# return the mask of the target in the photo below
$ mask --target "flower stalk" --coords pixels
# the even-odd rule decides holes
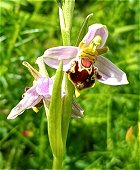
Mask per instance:
[[[70,45],[70,35],[72,23],[73,9],[74,11],[75,0],[63,0],[61,5],[59,5],[59,14],[60,24],[62,37],[63,43],[63,45]]]

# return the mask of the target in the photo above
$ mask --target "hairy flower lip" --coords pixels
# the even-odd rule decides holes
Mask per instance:
[[[78,61],[73,61],[71,68],[67,71],[69,79],[70,79],[73,84],[77,89],[79,91],[85,88],[87,88],[92,87],[95,82],[95,77],[94,79],[95,73],[95,71],[94,66],[93,68],[91,64],[89,67],[85,68],[85,67],[81,65],[81,61],[77,60]]]

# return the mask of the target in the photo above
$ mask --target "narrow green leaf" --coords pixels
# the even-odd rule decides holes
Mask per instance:
[[[91,14],[88,15],[83,23],[79,33],[78,37],[76,41],[75,46],[78,46],[81,41],[86,33],[88,28],[88,22],[89,18],[93,16],[92,12]]]
[[[57,71],[56,72],[53,88],[50,104],[48,115],[48,133],[51,147],[54,157],[63,157],[63,148],[62,137],[61,128],[62,106],[61,89],[62,80],[63,76],[62,65],[62,61],[60,61],[59,67]]]
[[[66,95],[64,96],[63,103],[63,108],[62,123],[62,137],[64,146],[65,148],[67,137],[69,125],[70,120],[72,111],[72,102],[74,90],[74,88],[73,84],[69,81],[68,76],[69,75],[65,74],[65,81],[66,83],[65,87],[66,91]]]

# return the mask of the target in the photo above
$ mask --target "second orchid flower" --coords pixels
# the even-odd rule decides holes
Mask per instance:
[[[49,107],[50,101],[51,95],[52,97],[52,92],[54,81],[54,77],[48,78],[50,77],[46,77],[41,74],[30,65],[29,63],[25,62],[22,64],[27,67],[35,79],[33,83],[33,86],[27,89],[23,96],[22,100],[12,109],[7,118],[8,119],[14,119],[21,114],[26,110],[31,108],[38,107],[38,105],[42,105],[43,104],[42,100],[44,99],[47,107]],[[75,118],[79,118],[83,117],[83,113],[84,111],[73,99],[72,106],[72,112],[71,116]],[[64,87],[62,87],[62,89],[61,96],[64,97],[65,93]]]

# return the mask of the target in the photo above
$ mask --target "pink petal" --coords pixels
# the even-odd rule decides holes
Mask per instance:
[[[8,119],[14,119],[19,115],[23,113],[26,109],[29,109],[33,107],[39,103],[41,101],[42,97],[43,96],[39,96],[36,91],[36,86],[31,87],[29,90],[28,89],[24,96],[22,100],[13,108],[7,118]]]
[[[99,75],[103,76],[101,77],[103,78],[99,78],[98,81],[100,81],[102,83],[110,85],[117,85],[128,84],[128,81],[125,73],[112,63],[112,62],[105,58],[101,56],[99,56],[98,55],[97,60],[94,65],[94,66],[98,68]]]
[[[68,70],[69,66],[69,61],[70,63],[71,59],[75,58],[78,52],[78,47],[70,46],[60,46],[58,47],[54,47],[49,49],[44,52],[43,57],[45,63],[49,66],[56,69],[58,68],[59,62],[61,60],[63,60],[63,69],[64,71]]]
[[[50,78],[43,77],[43,78],[38,79],[36,87],[36,91],[38,94],[39,95],[46,96],[44,97],[51,96],[52,92],[53,84],[53,80]]]
[[[85,36],[82,41],[85,41],[85,45],[88,46],[93,39],[94,37],[98,35],[102,37],[102,42],[100,46],[97,47],[99,48],[103,47],[105,43],[108,36],[108,31],[105,25],[99,24],[94,24],[90,26],[89,26],[87,34]]]

